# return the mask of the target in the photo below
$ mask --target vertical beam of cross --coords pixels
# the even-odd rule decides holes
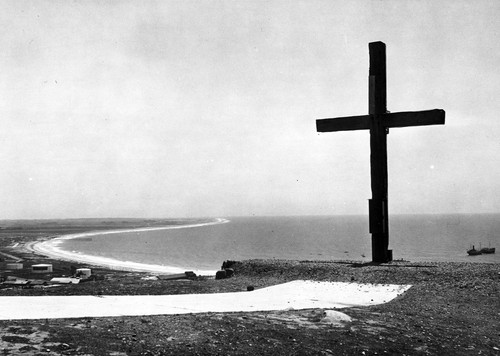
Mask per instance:
[[[392,251],[388,251],[389,239],[388,200],[388,179],[387,156],[387,134],[388,128],[384,127],[383,116],[387,111],[386,102],[386,55],[385,44],[381,42],[369,43],[370,64],[369,71],[369,104],[370,126],[370,146],[371,182],[372,198],[369,202],[370,233],[372,234],[372,255],[373,261],[384,262],[392,260]]]
[[[369,74],[369,115],[316,120],[317,132],[327,132],[353,130],[370,130],[370,145],[371,183],[372,197],[369,201],[369,230],[372,235],[372,261],[379,263],[392,261],[392,250],[388,250],[389,242],[388,186],[387,147],[387,136],[389,128],[443,124],[445,123],[445,110],[438,109],[415,112],[388,113],[386,105],[386,57],[385,44],[381,42],[374,42],[369,44],[370,63]]]

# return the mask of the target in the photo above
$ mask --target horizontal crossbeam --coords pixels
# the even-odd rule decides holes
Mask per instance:
[[[414,112],[408,112],[388,113],[381,115],[383,126],[388,128],[392,128],[414,126],[437,125],[441,125],[445,123],[445,111],[440,109]],[[359,130],[370,129],[370,115],[364,115],[362,116],[355,116],[336,118],[322,119],[316,120],[317,132],[329,132],[340,131]]]
[[[357,130],[370,129],[370,116],[368,115],[363,116],[356,116],[316,120],[317,132],[331,132],[338,131]]]
[[[402,112],[383,114],[383,122],[385,127],[393,128],[402,127],[414,126],[437,125],[441,125],[445,124],[445,111],[440,109],[436,109],[432,110],[413,112]]]

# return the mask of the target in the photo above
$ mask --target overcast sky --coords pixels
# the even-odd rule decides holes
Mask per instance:
[[[370,192],[369,132],[363,131],[318,134],[315,130],[315,119],[368,113],[368,42],[383,41],[387,46],[388,111],[394,112],[441,108],[446,111],[446,125],[392,129],[388,137],[389,175],[389,204],[391,213],[475,213],[500,212],[500,20],[500,1],[330,1],[185,1],[0,1],[0,202],[0,218],[141,217],[199,217],[203,216],[367,214]]]

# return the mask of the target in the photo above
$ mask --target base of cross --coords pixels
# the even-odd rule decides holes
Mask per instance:
[[[372,236],[372,262],[377,263],[384,263],[392,261],[392,250],[388,250],[389,244],[389,240],[388,205],[387,198],[383,199],[369,199],[369,231]]]
[[[388,234],[372,233],[372,262],[377,263],[385,263],[389,262],[393,260],[393,251],[388,249],[387,250]]]
[[[392,261],[393,259],[393,251],[388,249],[384,251],[376,251],[378,252],[373,251],[372,262],[377,263],[387,263]],[[374,242],[372,239],[372,246]]]

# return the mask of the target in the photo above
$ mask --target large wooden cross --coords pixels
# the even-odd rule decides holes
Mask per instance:
[[[388,192],[387,151],[387,135],[390,128],[441,124],[445,124],[445,111],[438,109],[425,111],[389,113],[386,106],[386,59],[385,44],[381,42],[369,43],[370,64],[369,73],[369,115],[316,120],[317,132],[327,132],[353,130],[370,130],[371,170],[371,183],[372,197],[369,201],[369,231],[372,235],[372,262],[382,263],[392,261],[392,250],[389,250]]]

